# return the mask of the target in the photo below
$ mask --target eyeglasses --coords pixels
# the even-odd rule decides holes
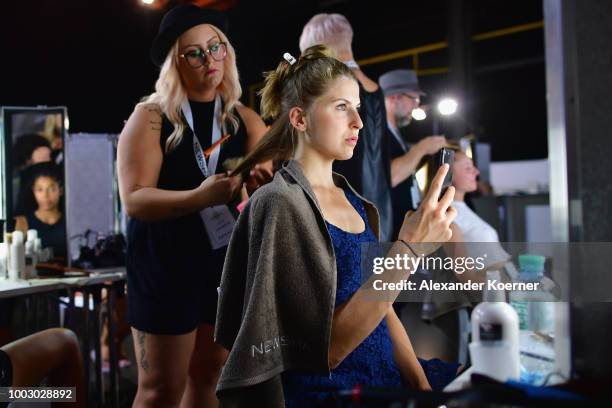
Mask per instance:
[[[210,55],[214,61],[221,61],[225,59],[227,55],[227,47],[225,42],[218,42],[206,49],[197,48],[189,51],[183,54],[178,55],[186,60],[190,67],[195,68],[199,68],[205,64],[206,56]]]
[[[401,95],[411,99],[418,104],[420,104],[420,96],[416,96],[405,93],[402,93]]]

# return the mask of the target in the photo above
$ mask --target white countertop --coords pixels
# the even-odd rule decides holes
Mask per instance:
[[[115,268],[109,268],[91,271],[89,276],[49,278],[38,278],[26,280],[20,280],[16,281],[4,279],[0,279],[0,298],[7,298],[49,291],[99,284],[124,279],[126,274],[124,266]]]

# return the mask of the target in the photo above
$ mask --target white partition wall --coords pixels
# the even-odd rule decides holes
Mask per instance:
[[[92,240],[99,234],[108,234],[116,231],[118,222],[116,214],[117,199],[115,169],[115,148],[117,135],[111,134],[96,134],[78,133],[69,135],[65,148],[66,156],[66,190],[68,222],[68,233],[72,258],[78,257],[79,244],[83,242],[78,237],[88,231],[93,231]]]

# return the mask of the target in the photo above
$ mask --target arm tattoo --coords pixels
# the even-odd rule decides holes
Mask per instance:
[[[159,121],[150,120],[149,122],[151,126],[151,129],[155,131],[161,131],[162,127],[162,123],[163,122]]]
[[[145,371],[147,371],[149,367],[148,361],[146,360],[145,341],[145,333],[139,330],[138,335],[138,341],[140,348],[140,364],[141,368]]]
[[[162,113],[158,106],[154,104],[147,104],[142,107],[149,112],[151,117],[149,121],[152,130],[157,131],[161,131],[162,125],[161,115]]]
[[[149,112],[154,113],[158,113],[156,114],[161,115],[161,110],[158,105],[151,103],[149,103],[147,104],[140,105]]]

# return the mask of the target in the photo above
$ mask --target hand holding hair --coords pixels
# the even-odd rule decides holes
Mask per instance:
[[[229,203],[240,189],[242,182],[242,178],[239,176],[231,177],[225,174],[217,174],[207,177],[196,190],[196,193],[202,201],[202,208]]]

